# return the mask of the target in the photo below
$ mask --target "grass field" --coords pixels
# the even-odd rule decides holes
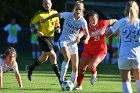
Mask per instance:
[[[36,68],[34,72],[33,73],[32,81],[30,81],[27,79],[27,75],[24,69],[26,64],[31,64],[32,62],[31,58],[29,54],[25,55],[27,55],[21,58],[19,57],[22,55],[19,55],[18,62],[21,75],[23,82],[24,89],[20,89],[18,86],[17,80],[16,82],[15,77],[13,71],[8,72],[10,73],[5,73],[3,77],[3,86],[4,86],[1,90],[0,88],[0,93],[64,93],[61,89],[61,88],[57,79],[57,78],[51,68],[51,66],[49,62],[47,63],[45,63]],[[89,83],[90,77],[90,73],[87,71],[85,75],[85,78],[83,84],[83,90],[77,91],[65,92],[68,93],[122,93],[121,82],[121,81],[117,65],[107,64],[100,64],[97,69],[98,71],[97,81],[95,85],[90,85],[90,81]],[[134,81],[132,77],[132,85],[134,93],[136,91]],[[69,80],[70,76],[71,70],[70,68],[68,70],[67,77]]]

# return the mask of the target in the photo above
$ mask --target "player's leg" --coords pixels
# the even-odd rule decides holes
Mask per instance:
[[[52,51],[50,51],[49,55],[51,63],[53,70],[58,78],[60,82],[60,72],[59,67],[57,61],[56,53],[55,53],[53,49]]]
[[[79,63],[78,53],[76,54],[71,55],[71,59],[72,67],[72,72],[70,80],[74,83],[73,84],[76,82],[78,74],[78,61]]]
[[[140,93],[140,69],[133,69],[133,71],[134,77],[136,81],[136,85],[137,93]]]
[[[123,92],[126,93],[132,93],[131,80],[131,73],[132,65],[131,60],[125,59],[118,59],[118,66],[120,70],[121,80],[122,78],[122,84]]]
[[[66,44],[65,46],[64,46],[60,49],[62,54],[64,58],[63,63],[62,61],[61,69],[60,80],[63,81],[65,80],[66,73],[69,65],[70,57],[70,53],[68,48]]]
[[[33,62],[34,63],[30,66],[27,65],[26,68],[28,74],[28,78],[31,82],[32,78],[31,75],[32,77],[32,71],[38,66],[42,63],[46,61],[48,58],[48,53],[44,52],[42,52],[41,56]]]
[[[91,73],[92,74],[91,77],[90,82],[92,85],[95,84],[95,83],[97,79],[97,70],[96,69],[100,62],[101,63],[105,57],[106,53],[102,53],[104,54],[98,54],[93,56],[88,65],[88,69]]]
[[[40,57],[36,60],[34,62],[31,66],[28,66],[27,64],[26,69],[28,74],[28,78],[31,82],[32,77],[31,79],[32,72],[35,68],[37,66],[44,62],[48,59],[49,52],[54,49],[53,48],[51,41],[50,43],[50,39],[49,39],[46,37],[39,37],[38,40],[39,40],[39,44],[41,48],[42,53]]]
[[[132,70],[134,75],[134,77],[136,81],[136,85],[137,93],[140,93],[140,60],[137,60],[133,61],[133,68],[135,69]]]
[[[83,56],[82,57],[82,58],[80,62],[78,74],[77,81],[77,85],[74,89],[74,90],[78,90],[82,89],[82,83],[84,78],[84,74],[87,68],[88,62],[89,62],[89,58],[87,58]]]
[[[122,82],[123,92],[126,93],[133,93],[132,91],[131,82],[130,84],[131,80],[130,72],[132,71],[129,70],[120,70],[121,78],[122,78]]]

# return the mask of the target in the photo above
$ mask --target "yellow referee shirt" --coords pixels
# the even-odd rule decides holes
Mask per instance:
[[[52,37],[54,36],[54,29],[56,26],[56,24],[59,24],[59,17],[54,17],[56,18],[53,18],[43,23],[39,23],[38,26],[40,27],[37,29],[45,35],[43,36]],[[31,24],[37,24],[41,19],[49,17],[51,15],[58,13],[56,10],[51,10],[51,12],[47,12],[42,10],[42,11],[37,12],[34,16],[31,21]]]

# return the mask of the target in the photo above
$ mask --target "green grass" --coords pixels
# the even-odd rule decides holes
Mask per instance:
[[[29,54],[26,54],[28,55],[21,58],[21,57],[18,58],[18,63],[20,71],[21,77],[22,77],[24,89],[20,89],[14,75],[13,71],[8,72],[10,73],[5,73],[3,77],[3,88],[0,89],[0,93],[66,93],[62,91],[56,76],[55,75],[51,68],[51,64],[48,62],[49,63],[45,63],[36,68],[34,72],[33,73],[32,81],[30,81],[27,79],[27,75],[24,69],[26,64],[31,64],[32,62],[31,58]],[[121,82],[121,80],[117,66],[118,65],[104,64],[100,64],[97,69],[98,71],[97,81],[95,85],[90,85],[90,82],[89,82],[91,74],[87,71],[85,75],[85,78],[83,84],[83,90],[77,91],[65,92],[68,93],[122,93]],[[133,91],[136,92],[134,80],[132,77],[132,83]],[[70,79],[71,68],[68,69],[67,78]],[[22,55],[18,55],[20,56]]]

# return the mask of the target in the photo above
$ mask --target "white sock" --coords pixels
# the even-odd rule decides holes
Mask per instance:
[[[123,89],[123,93],[132,93],[132,88],[130,82],[122,82]]]
[[[36,58],[36,54],[35,51],[32,51],[32,58],[35,59]]]
[[[140,93],[140,80],[136,80],[136,83],[137,93]]]
[[[61,69],[60,80],[63,81],[65,80],[66,73],[68,68],[69,62],[67,62],[63,61],[61,67]]]
[[[73,84],[76,82],[78,74],[78,70],[76,73],[72,71],[71,78],[70,80],[74,83]]]

